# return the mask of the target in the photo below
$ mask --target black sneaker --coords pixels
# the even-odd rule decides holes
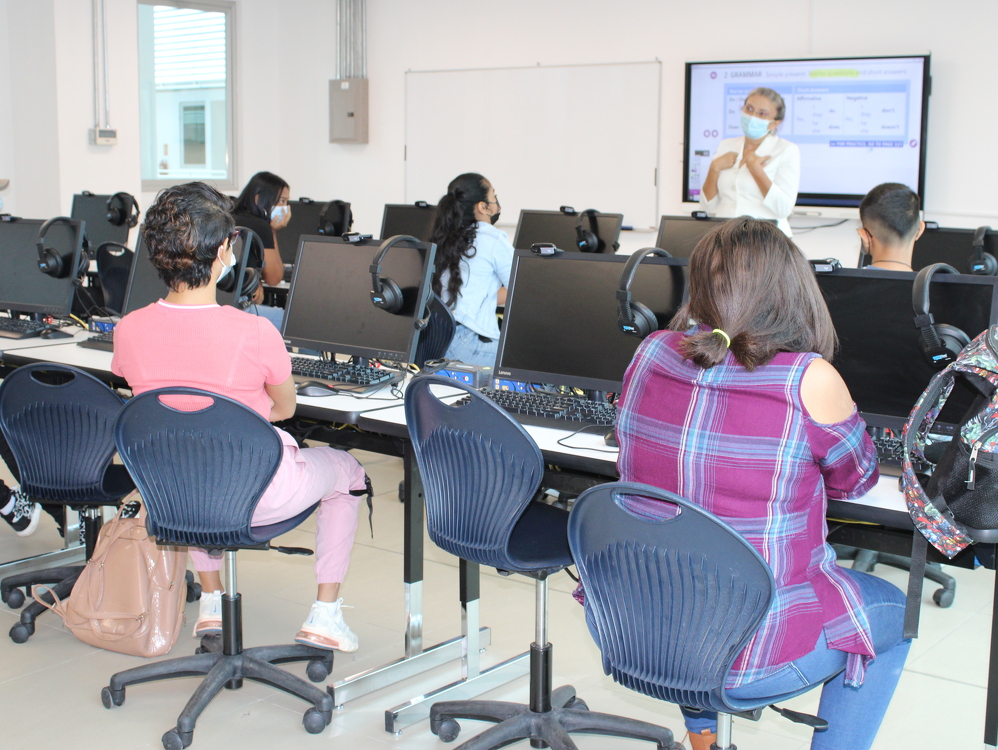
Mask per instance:
[[[14,502],[12,509],[6,513],[0,512],[0,516],[8,523],[18,536],[27,537],[36,531],[39,522],[41,506],[26,496],[19,489],[12,491],[10,497]]]

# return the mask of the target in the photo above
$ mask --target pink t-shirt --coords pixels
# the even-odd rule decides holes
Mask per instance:
[[[197,306],[169,304],[161,300],[126,315],[115,328],[112,372],[124,378],[135,395],[158,388],[182,386],[207,390],[236,400],[269,419],[271,411],[271,402],[264,385],[278,385],[291,377],[291,362],[281,335],[269,320],[228,306],[210,305]]]

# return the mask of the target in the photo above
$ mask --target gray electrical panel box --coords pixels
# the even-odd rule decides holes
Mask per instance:
[[[329,139],[331,143],[368,143],[368,80],[361,78],[330,79],[329,86]]]

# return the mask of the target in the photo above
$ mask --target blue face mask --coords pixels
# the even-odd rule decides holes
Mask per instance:
[[[744,133],[749,139],[756,140],[763,138],[769,131],[770,121],[765,120],[743,113],[741,116],[741,127]]]

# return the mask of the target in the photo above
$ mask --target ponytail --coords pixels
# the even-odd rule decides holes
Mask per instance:
[[[429,239],[437,245],[435,268],[432,280],[432,289],[450,308],[455,305],[463,283],[460,266],[461,259],[474,257],[474,242],[477,231],[477,224],[474,213],[477,202],[488,200],[489,183],[481,174],[467,173],[457,177],[449,184],[447,193],[438,202],[437,214]],[[448,272],[447,293],[444,297],[441,279],[444,271]]]

